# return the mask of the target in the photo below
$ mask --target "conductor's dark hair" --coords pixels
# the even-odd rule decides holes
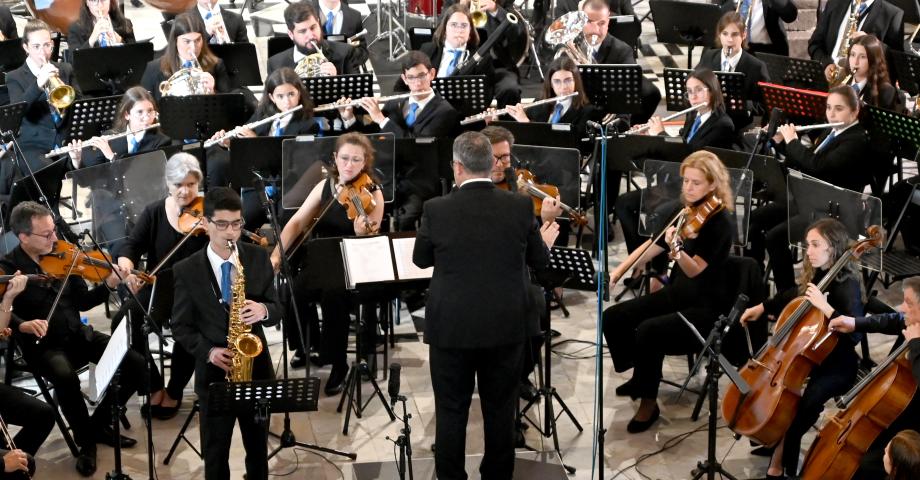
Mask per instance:
[[[33,201],[24,201],[15,206],[10,215],[10,228],[16,235],[23,234],[28,234],[32,233],[32,219],[48,216],[52,216],[52,212],[45,206]]]
[[[221,210],[234,212],[242,210],[242,205],[240,197],[234,190],[227,187],[216,187],[208,190],[205,199],[204,213],[206,217],[211,218],[217,210]]]

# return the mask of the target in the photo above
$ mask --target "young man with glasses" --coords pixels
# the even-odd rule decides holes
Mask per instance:
[[[121,280],[114,272],[105,278],[104,283],[89,290],[80,276],[71,276],[64,280],[55,280],[46,284],[32,283],[12,298],[0,303],[0,325],[9,325],[27,363],[54,386],[62,412],[73,431],[74,439],[80,449],[75,469],[83,476],[90,476],[96,471],[96,443],[104,443],[114,447],[114,436],[111,421],[113,397],[106,395],[90,417],[84,403],[77,370],[90,362],[98,363],[109,342],[109,337],[82,323],[80,314],[104,302]],[[52,252],[58,239],[51,211],[31,200],[17,205],[10,214],[10,224],[20,243],[0,263],[5,271],[26,274],[44,274],[40,262],[42,257]],[[118,404],[123,406],[138,389],[143,394],[145,387],[141,379],[147,378],[143,357],[130,349],[121,363]],[[133,439],[121,435],[121,447],[133,447],[137,442]],[[51,318],[47,318],[61,289],[64,289]],[[128,272],[116,266],[123,278]]]
[[[263,479],[268,477],[267,452],[267,424],[258,422],[251,413],[235,416],[216,416],[209,414],[208,389],[211,383],[224,381],[232,365],[232,354],[227,345],[229,310],[232,299],[231,289],[238,275],[237,264],[242,265],[245,282],[245,304],[240,313],[241,319],[262,342],[263,350],[253,361],[252,380],[274,379],[274,374],[262,325],[273,326],[281,320],[280,310],[273,284],[273,272],[268,254],[264,249],[239,242],[243,223],[241,198],[230,188],[217,187],[209,190],[205,198],[204,221],[209,239],[208,246],[176,264],[173,269],[175,280],[175,296],[171,326],[176,340],[196,359],[195,388],[201,410],[201,441],[206,480],[226,480],[230,478],[229,457],[234,427],[238,420],[246,453],[245,460],[247,478]],[[233,242],[237,248],[231,251],[227,242]]]

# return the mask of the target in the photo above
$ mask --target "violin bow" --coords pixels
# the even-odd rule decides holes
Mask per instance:
[[[75,268],[78,259],[78,255],[73,255],[73,260],[67,272],[62,281],[55,298],[49,311],[46,320],[48,323],[50,330],[51,320],[58,306],[64,290],[71,274]],[[38,344],[44,337],[36,339],[35,343]],[[47,329],[46,331],[46,337],[47,335]]]

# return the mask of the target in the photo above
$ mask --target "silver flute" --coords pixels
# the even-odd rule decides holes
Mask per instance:
[[[99,137],[106,142],[133,134],[151,129],[159,128],[160,124],[156,123],[149,126],[131,131],[122,132],[117,134],[103,135]],[[82,149],[85,145],[78,146],[72,143],[71,145],[54,149],[45,154],[45,158],[50,158],[56,156],[70,153]]]
[[[841,127],[847,124],[844,122],[836,122],[832,123],[818,124],[812,125],[800,126],[796,126],[795,129],[796,132],[804,132],[812,130],[828,128],[836,128]]]
[[[313,109],[314,112],[322,112],[335,110],[335,109],[352,107],[360,105],[361,99],[343,103],[340,104],[335,102],[322,104]],[[427,90],[422,92],[412,92],[388,96],[374,98],[379,103],[384,103],[388,101],[393,100],[408,98],[412,96],[423,96],[435,92],[432,90]]]
[[[464,118],[460,123],[461,125],[465,125],[479,121],[494,116],[499,116],[509,112],[510,109],[506,107],[498,110],[490,111],[488,110],[484,112]],[[574,92],[567,94],[541,100],[535,101],[531,103],[521,105],[522,109],[526,109],[548,103],[553,103],[579,95],[579,92]]]
[[[223,141],[226,139],[238,136],[242,131],[255,128],[264,124],[272,122],[277,119],[302,109],[303,105],[301,104],[292,108],[257,121],[242,125],[225,132],[224,135],[205,141],[203,145],[206,148]]]
[[[704,103],[693,106],[681,111],[677,112],[662,119],[662,122],[666,122],[674,119],[684,115],[690,112],[695,111],[707,105]],[[624,133],[632,135],[643,133],[651,127],[651,124],[648,123],[638,128]]]

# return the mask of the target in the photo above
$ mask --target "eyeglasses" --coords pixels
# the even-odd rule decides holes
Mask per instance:
[[[459,30],[466,30],[470,28],[470,24],[466,23],[453,22],[449,22],[447,25],[451,28]]]
[[[218,230],[223,231],[227,230],[228,227],[232,227],[234,231],[235,230],[241,230],[243,222],[240,218],[240,220],[229,221],[219,220],[211,220],[211,222]]]
[[[512,157],[510,154],[506,154],[502,155],[493,155],[494,159],[497,161],[504,163],[511,163]]]
[[[53,230],[45,234],[31,233],[30,231],[29,235],[31,235],[44,238],[49,241],[56,237],[56,232],[57,231]]]
[[[404,74],[407,83],[412,82],[418,82],[422,81],[428,77],[428,71],[427,72],[416,75],[410,75]]]
[[[365,162],[364,158],[359,156],[352,156],[342,155],[336,154],[336,159],[342,161],[346,163],[351,163],[356,165]]]

